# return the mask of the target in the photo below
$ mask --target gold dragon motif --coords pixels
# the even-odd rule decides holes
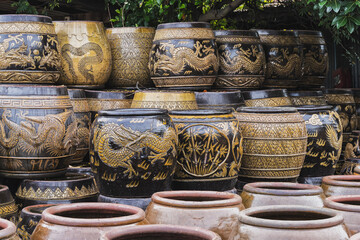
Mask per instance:
[[[307,53],[306,53],[304,57],[304,74],[308,75],[311,74],[315,73],[322,74],[326,72],[327,71],[328,63],[328,54],[326,53],[323,55],[320,54],[319,57],[320,61],[317,61],[315,52],[311,51]]]
[[[301,59],[299,55],[297,54],[289,54],[289,50],[287,48],[285,49],[281,48],[280,51],[282,53],[280,56],[274,57],[269,57],[267,67],[267,75],[270,76],[274,74],[280,77],[284,77],[285,78],[292,74],[293,71],[295,71],[295,76],[300,76],[301,74]],[[270,50],[276,52],[276,54],[279,50],[276,47]],[[286,63],[285,65],[281,64],[282,62]]]
[[[326,133],[327,139],[330,144],[337,152],[336,158],[329,158],[328,160],[332,161],[333,165],[339,158],[341,153],[342,144],[343,140],[343,136],[344,135],[340,134],[340,137],[338,137],[338,130],[337,130],[330,126],[332,125],[326,125]],[[341,129],[339,129],[340,131],[341,132]]]

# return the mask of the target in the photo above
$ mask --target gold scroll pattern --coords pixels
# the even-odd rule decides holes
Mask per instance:
[[[16,206],[14,199],[13,201],[1,204],[0,205],[0,217],[2,217],[3,218],[8,216],[8,215],[17,213],[18,209],[17,204]]]
[[[214,82],[216,78],[216,76],[177,76],[175,77],[151,77],[152,81],[154,82],[156,86],[161,87],[174,87],[193,86],[198,86],[196,87],[203,86],[211,86]]]
[[[2,34],[19,33],[24,33],[45,34],[49,34],[54,35],[55,33],[54,25],[50,23],[46,23],[26,22],[16,22],[16,24],[12,23],[2,22],[4,23],[0,23],[0,31]]]
[[[31,70],[18,72],[2,70],[0,72],[0,82],[7,83],[12,83],[16,82],[21,83],[53,83],[57,82],[60,76],[60,72],[43,72],[29,71]]]
[[[261,86],[265,79],[265,77],[260,75],[259,76],[243,75],[234,76],[226,75],[228,76],[222,75],[218,75],[216,81],[216,86],[221,86],[225,88],[232,88],[236,87],[249,88],[257,88]]]
[[[88,100],[89,106],[91,111],[96,112],[103,110],[117,109],[124,108],[129,108],[131,107],[132,99],[96,99],[88,98]]]
[[[213,33],[212,29],[208,28],[172,28],[168,29],[160,29],[156,30],[154,38],[154,41],[162,40],[181,39],[215,39],[214,33]]]
[[[257,99],[253,99],[245,100],[245,106],[250,107],[267,107],[286,106],[290,106],[292,105],[291,101],[289,97],[276,97],[274,98],[269,98]]]
[[[171,110],[188,110],[197,109],[198,107],[196,101],[139,101],[133,100],[132,103],[131,108],[159,108]]]
[[[16,109],[20,108],[27,109],[35,109],[33,108],[40,109],[64,109],[71,108],[72,106],[70,102],[70,100],[68,96],[35,96],[28,97],[14,96],[0,96],[0,108],[9,108]]]
[[[291,97],[291,101],[293,105],[327,105],[324,97],[306,96],[302,96],[300,97]]]
[[[331,104],[342,104],[351,103],[355,103],[355,100],[353,96],[352,95],[344,94],[325,94],[325,98],[328,103]]]

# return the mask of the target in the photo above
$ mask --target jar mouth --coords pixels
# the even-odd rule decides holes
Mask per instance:
[[[75,182],[93,180],[94,178],[95,177],[86,174],[76,173],[67,173],[63,176],[57,177],[52,178],[48,180],[37,180],[27,179],[22,182],[21,186],[33,185],[33,184],[37,183],[50,184],[54,182],[59,182],[68,184],[71,183]]]
[[[215,37],[219,38],[224,37],[232,36],[237,37],[241,36],[246,37],[252,37],[259,38],[259,36],[257,32],[256,31],[248,30],[216,30],[215,32],[214,30]]]
[[[125,116],[145,116],[162,115],[166,115],[168,114],[168,110],[166,109],[160,109],[156,108],[152,109],[142,108],[130,108],[128,109],[123,109],[105,110],[99,111],[98,114],[100,116],[120,116],[118,117]]]
[[[269,98],[284,97],[288,97],[288,95],[287,90],[283,89],[270,89],[266,90],[262,90],[248,91],[243,91],[242,93],[244,100],[249,100],[258,99]]]
[[[16,233],[16,226],[11,222],[9,220],[3,219],[0,218],[0,235],[5,239],[10,237]]]
[[[326,94],[342,94],[351,95],[353,94],[351,89],[325,89],[322,91]]]
[[[42,219],[47,222],[54,224],[64,225],[69,226],[81,226],[85,227],[98,226],[112,226],[125,225],[139,222],[144,220],[145,216],[145,212],[141,209],[136,207],[126,205],[111,203],[75,203],[71,204],[64,204],[56,206],[50,207],[44,210],[42,214]]]
[[[171,115],[175,115],[175,119],[176,117],[176,115],[185,115],[189,116],[198,115],[204,116],[209,115],[224,115],[231,114],[232,112],[232,110],[228,108],[224,108],[226,109],[205,109],[187,110],[173,110],[168,113]]]
[[[325,199],[324,204],[325,207],[342,211],[353,212],[360,212],[360,195],[343,195],[341,196],[332,196]]]
[[[5,22],[35,22],[48,23],[52,23],[52,19],[50,17],[42,15],[23,14],[1,14],[0,17],[0,22],[4,23]]]
[[[319,195],[323,193],[323,191],[320,187],[308,184],[291,183],[279,182],[257,182],[255,183],[249,183],[245,185],[243,191],[245,191],[251,193],[270,195],[290,196]]]
[[[209,23],[207,22],[174,22],[170,23],[166,23],[160,24],[157,26],[157,30],[163,29],[178,28],[211,28]]]
[[[129,99],[133,99],[135,91],[133,90],[123,90],[113,91],[95,90],[84,90],[86,98],[91,99],[100,99],[98,100],[105,99],[117,99],[122,100]]]
[[[323,111],[329,111],[333,109],[333,106],[329,105],[299,105],[295,107],[297,108],[296,109],[300,112],[306,111],[306,112]]]
[[[360,187],[360,175],[334,175],[330,176],[327,176],[323,177],[322,182],[324,184],[338,186],[339,186]]]
[[[160,192],[152,194],[152,202],[173,207],[190,208],[205,208],[224,207],[237,205],[242,203],[242,200],[240,196],[235,194],[223,192],[207,191],[163,191],[165,192]]]
[[[56,204],[40,204],[38,205],[34,205],[23,208],[21,212],[27,215],[30,215],[37,216],[41,217],[43,211],[48,208],[54,206],[56,206]]]
[[[261,113],[268,114],[285,113],[296,113],[297,111],[295,107],[241,107],[236,109],[237,112],[246,113]]]
[[[273,206],[265,206],[257,207],[246,209],[240,212],[239,219],[241,223],[262,227],[272,228],[293,229],[312,229],[336,226],[343,223],[343,217],[335,212],[331,210],[311,207],[306,206],[290,205],[275,205]]]

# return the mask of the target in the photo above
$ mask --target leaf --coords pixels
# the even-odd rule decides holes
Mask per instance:
[[[358,27],[360,24],[360,16],[358,15],[354,15],[356,16],[351,16],[350,18],[352,22],[354,22]]]
[[[354,22],[348,21],[347,25],[346,26],[346,27],[348,30],[350,34],[354,32],[355,27],[353,23]]]
[[[345,16],[341,16],[339,21],[336,22],[336,25],[337,29],[338,29],[344,26],[347,22],[347,18]]]
[[[322,1],[318,4],[321,8],[322,7],[327,3],[327,0],[322,0],[324,1]]]
[[[334,12],[338,13],[341,7],[341,5],[339,1],[338,0],[334,0],[332,3],[332,7],[334,11]]]
[[[355,2],[354,2],[352,3],[351,3],[346,6],[345,5],[344,14],[349,14],[349,13],[354,11],[356,7]]]

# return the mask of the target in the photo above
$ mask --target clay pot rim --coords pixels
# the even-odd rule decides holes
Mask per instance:
[[[333,89],[324,89],[323,91],[325,95],[328,94],[334,94],[349,95],[353,95],[352,90],[350,89],[335,88]]]
[[[211,29],[210,23],[206,22],[170,22],[172,23],[167,23],[159,24],[156,29],[157,30],[163,29],[180,28],[206,28]]]
[[[67,179],[50,179],[46,180],[28,179],[24,179],[20,185],[19,187],[31,185],[35,182],[38,183],[44,183],[59,182],[70,183],[74,182],[83,181],[94,180],[94,177],[90,175],[82,173],[66,173],[66,175],[62,177],[69,176],[79,176],[79,178],[71,179],[65,180]]]
[[[78,100],[81,99],[86,99],[86,97],[84,89],[74,88],[67,88],[70,99]]]
[[[145,212],[141,209],[137,207],[127,205],[112,203],[85,202],[84,202],[83,203],[79,203],[63,204],[47,208],[43,211],[42,216],[42,220],[52,224],[65,225],[65,226],[84,227],[109,226],[115,226],[131,224],[143,221],[145,218]],[[55,214],[63,212],[77,211],[86,210],[110,210],[114,212],[118,211],[121,212],[126,212],[132,215],[125,216],[106,218],[78,218],[64,217],[56,215]]]
[[[334,209],[342,211],[351,212],[360,212],[360,205],[358,205],[346,204],[346,202],[352,201],[356,201],[360,203],[360,195],[342,195],[338,196],[333,196],[327,197],[324,201],[324,206],[331,209]]]
[[[236,37],[242,36],[245,37],[251,37],[258,38],[259,40],[259,36],[257,32],[256,31],[248,30],[215,30],[214,33],[215,37],[218,38],[233,36]]]
[[[274,35],[289,36],[298,37],[298,36],[297,32],[290,30],[282,30],[264,29],[249,29],[255,31],[260,35],[258,36]]]
[[[143,108],[123,108],[123,109],[103,110],[102,110],[98,112],[98,116],[143,116],[166,115],[168,114],[168,110],[166,109],[155,108],[151,109]]]
[[[204,208],[225,207],[232,206],[242,204],[242,200],[239,195],[225,192],[207,191],[165,191],[159,192],[153,194],[151,198],[154,203],[160,204],[173,207],[190,208]],[[171,197],[202,197],[219,198],[219,200],[207,201],[190,201],[171,199]]]
[[[8,220],[0,218],[0,235],[1,239],[9,238],[9,237],[13,236],[16,232],[16,228],[15,224],[11,222]]]
[[[129,33],[146,33],[146,34],[150,33],[154,34],[155,33],[155,29],[154,27],[150,27],[140,26],[138,27],[116,27],[106,28],[106,32],[110,34],[114,34]],[[144,32],[141,31],[144,30]]]
[[[41,217],[42,214],[40,213],[38,213],[31,211],[33,208],[38,208],[47,207],[47,208],[52,206],[56,206],[58,204],[39,204],[35,205],[32,205],[25,207],[21,210],[21,214],[22,213],[29,215],[37,216]],[[43,212],[45,210],[44,208]]]
[[[351,240],[360,240],[360,232],[358,233],[357,233],[351,236],[350,239]]]
[[[329,175],[331,176],[327,176],[323,177],[322,182],[322,184],[332,185],[337,186],[356,187],[360,187],[360,175]],[[350,180],[358,180],[358,182],[352,181]]]
[[[209,230],[203,228],[197,227],[182,226],[166,224],[150,224],[148,225],[130,226],[119,229],[114,230],[106,233],[102,236],[102,239],[115,239],[121,237],[125,237],[140,233],[146,235],[147,234],[156,233],[161,234],[168,233],[181,234],[192,235],[208,240],[221,240],[218,234]]]
[[[291,229],[312,229],[330,227],[342,224],[344,220],[342,216],[332,210],[328,209],[296,205],[274,205],[272,206],[266,206],[254,207],[246,209],[240,212],[239,219],[240,223],[244,223],[250,225],[270,228]],[[260,218],[249,216],[251,214],[263,213],[264,212],[307,212],[318,213],[323,215],[327,215],[330,217],[325,219],[309,220],[298,221],[284,220],[273,220]]]
[[[156,93],[169,94],[192,94],[190,95],[194,94],[194,92],[185,90],[159,90],[153,89],[150,89],[146,90],[136,90],[135,93],[154,93],[158,94]]]
[[[86,98],[90,100],[93,99],[99,100],[106,99],[113,99],[126,100],[132,100],[135,92],[134,90],[126,90],[112,91],[96,90],[92,90],[84,89],[85,94]]]
[[[286,89],[269,89],[265,90],[242,91],[242,95],[244,99],[245,100],[251,100],[258,99],[271,98],[284,97],[288,97],[288,94]]]
[[[230,114],[233,112],[232,109],[228,108],[220,109],[212,109],[208,108],[210,109],[203,109],[185,110],[175,110],[169,111],[169,115],[174,115],[175,119],[177,115],[184,116],[197,116],[216,115],[225,115]]]
[[[48,23],[52,23],[52,18],[48,16],[43,15],[23,14],[1,14],[0,17],[0,22],[35,22]],[[14,20],[10,19],[6,19],[9,18],[15,18]]]
[[[99,23],[103,24],[103,22],[102,21],[82,20],[62,20],[64,21],[58,20],[60,21],[53,21],[53,23],[75,23],[79,22],[84,23]]]
[[[296,113],[298,112],[295,107],[239,107],[241,108],[237,108],[236,111],[242,113],[256,113],[254,114],[260,113],[268,114],[285,113]]]
[[[280,196],[290,196],[319,195],[323,193],[323,191],[321,187],[308,184],[304,184],[285,182],[255,182],[253,183],[249,183],[244,186],[243,191],[245,191],[251,193]],[[293,190],[283,189],[280,188],[293,188]],[[279,187],[279,189],[272,189],[275,187]],[[273,187],[271,188],[265,188],[267,187]]]
[[[293,31],[297,32],[299,36],[304,35],[308,35],[320,37],[323,37],[323,35],[321,31],[309,30],[296,30],[294,29]]]
[[[324,95],[322,91],[289,91],[287,92],[289,97],[307,97],[311,96],[316,97],[323,97]]]
[[[299,105],[294,107],[300,112],[312,112],[317,111],[315,112],[324,111],[328,111],[333,110],[334,107],[330,105]]]

